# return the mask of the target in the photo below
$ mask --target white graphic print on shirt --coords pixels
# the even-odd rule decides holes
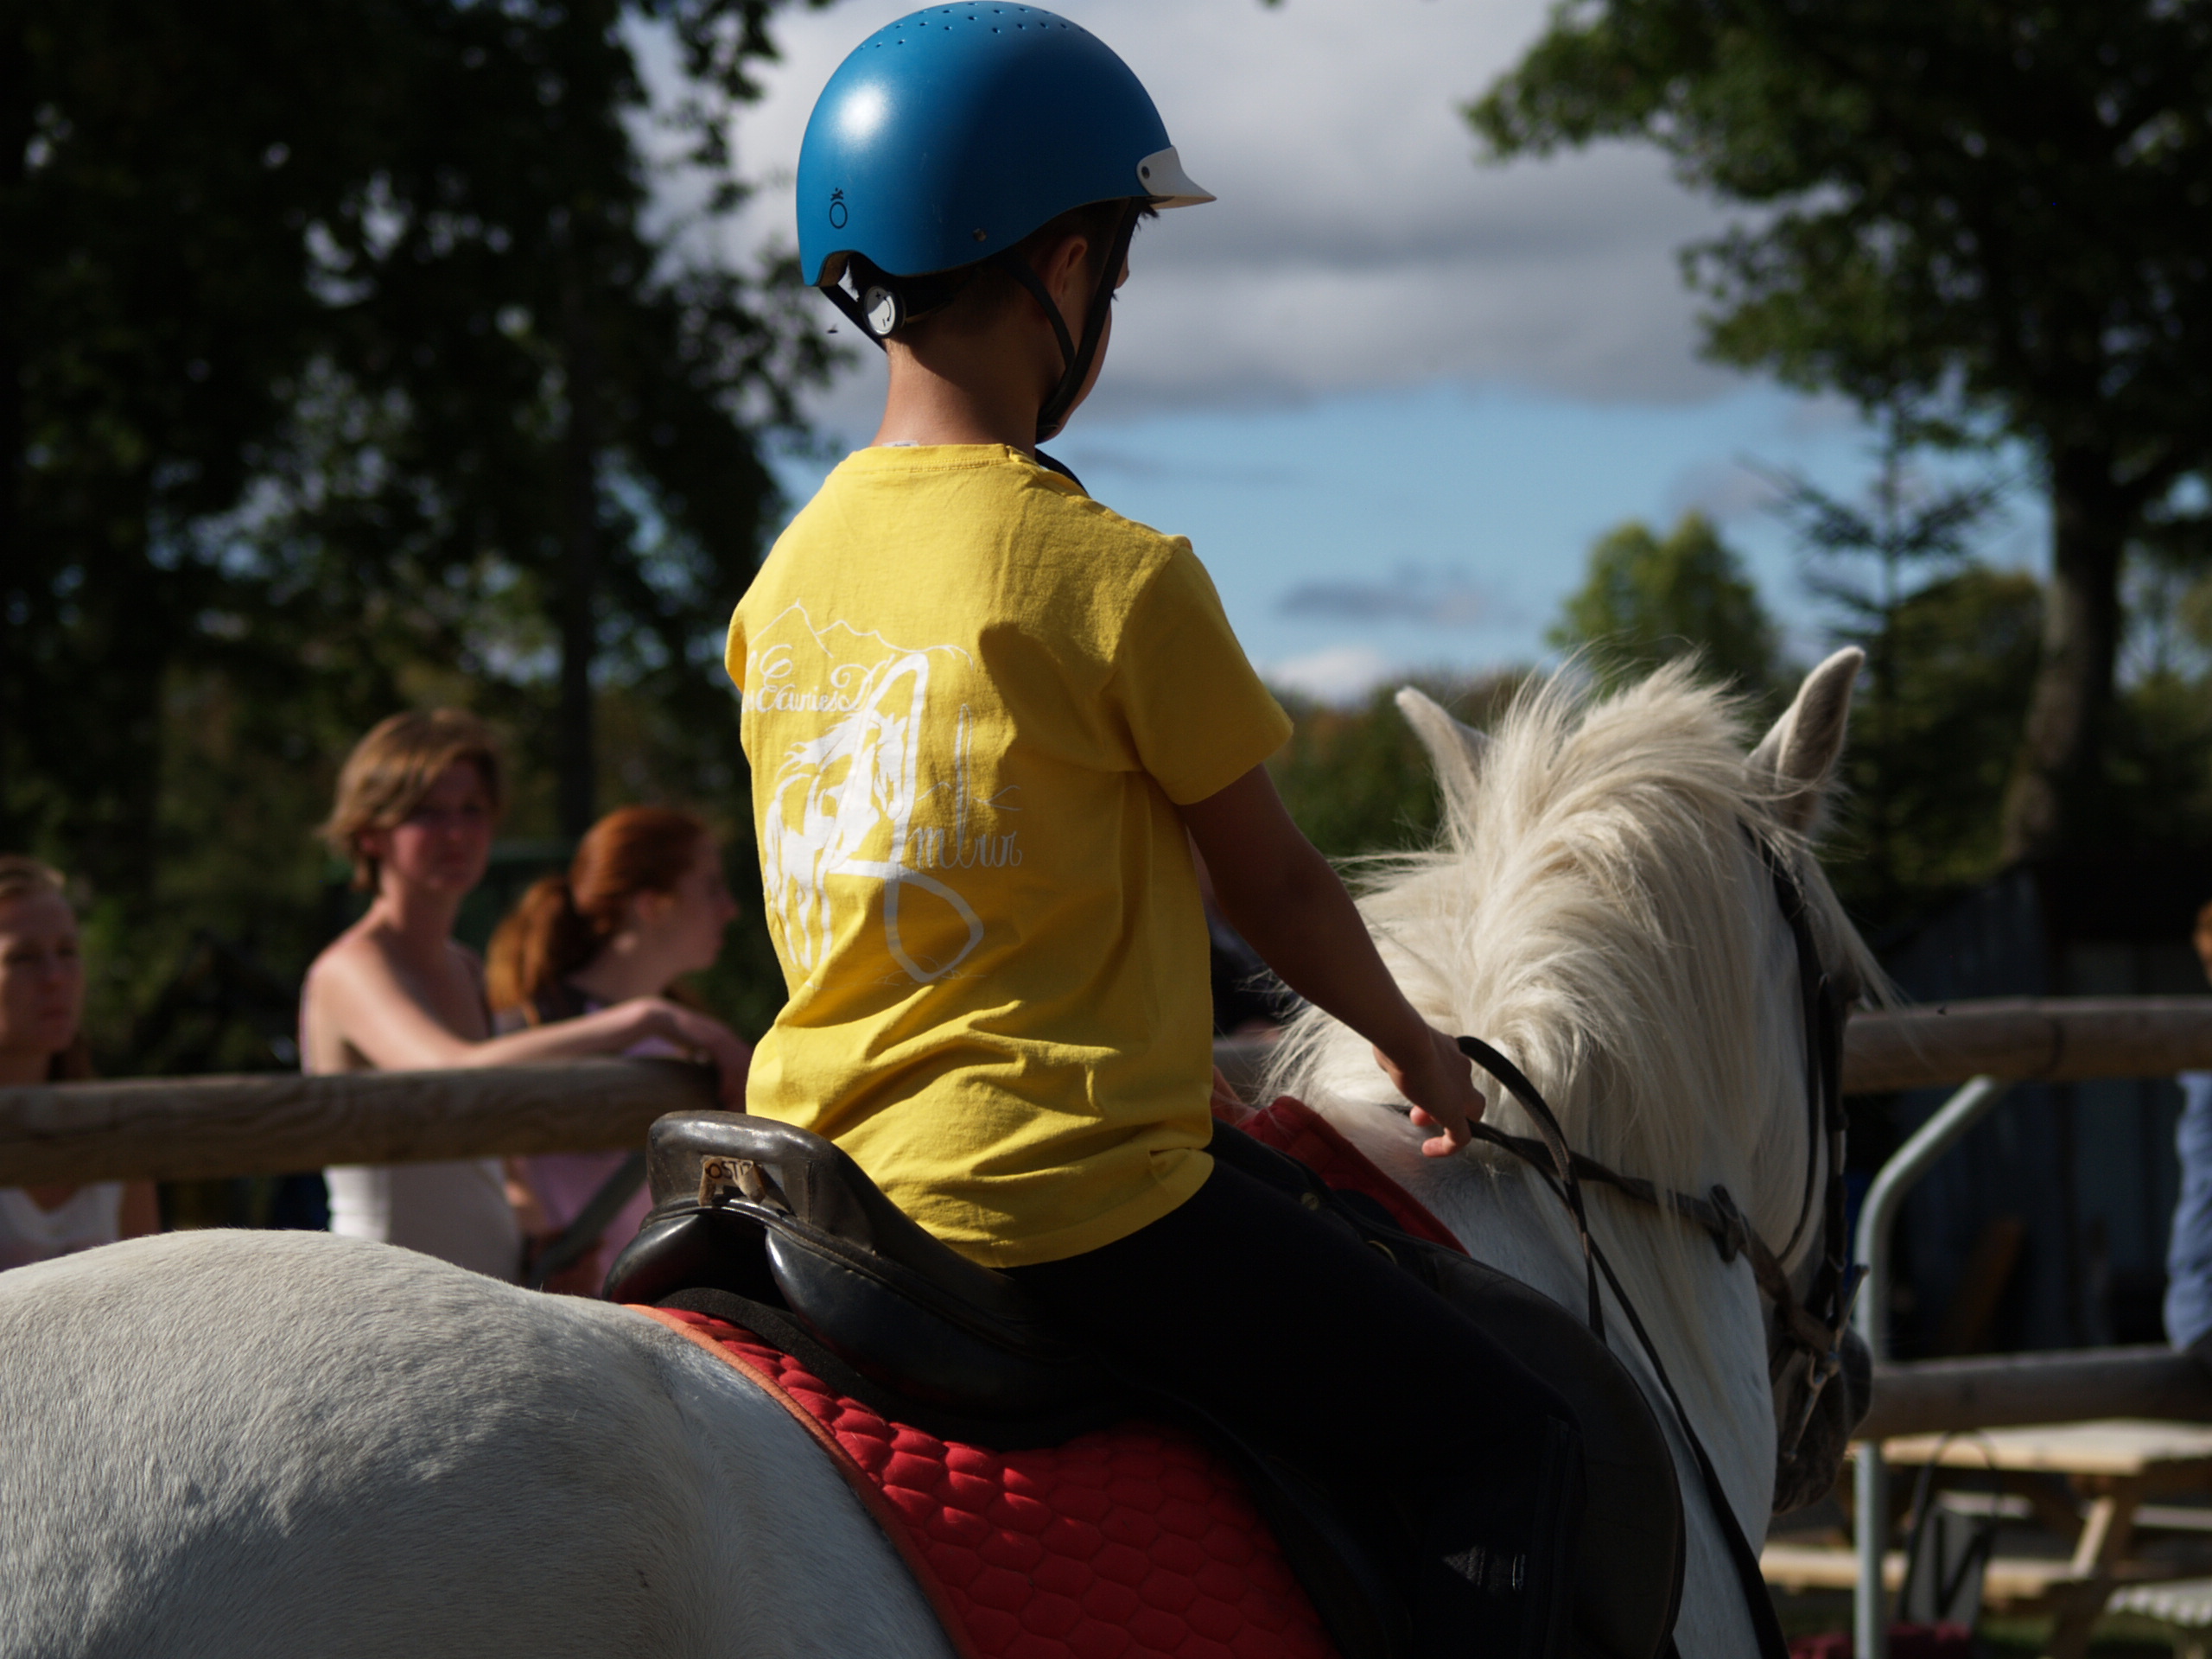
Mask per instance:
[[[826,728],[783,747],[773,775],[761,851],[766,916],[788,957],[812,978],[823,964],[835,929],[830,878],[855,878],[880,883],[886,948],[899,969],[917,983],[951,975],[982,941],[984,925],[965,897],[931,872],[1020,864],[1018,833],[972,835],[971,812],[1016,812],[1008,788],[979,802],[969,789],[975,717],[964,702],[954,717],[950,823],[916,823],[917,814],[942,817],[946,781],[922,782],[923,738],[944,715],[929,709],[931,677],[973,666],[971,655],[956,645],[906,648],[837,620],[817,629],[801,605],[792,605],[748,642],[741,702],[747,715],[810,714],[832,716]],[[939,936],[952,948],[932,956],[912,940]],[[950,909],[950,918],[926,914],[933,901]]]

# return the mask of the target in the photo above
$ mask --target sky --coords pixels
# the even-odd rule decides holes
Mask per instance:
[[[1219,201],[1164,213],[1139,233],[1099,389],[1052,448],[1097,498],[1128,517],[1193,538],[1249,653],[1280,687],[1344,700],[1414,671],[1477,672],[1545,658],[1543,638],[1599,534],[1631,518],[1663,528],[1691,508],[1718,519],[1803,659],[1820,652],[1824,614],[1805,589],[1759,468],[1792,470],[1854,498],[1872,476],[1871,436],[1847,407],[1702,362],[1676,252],[1728,220],[1675,183],[1656,151],[1615,144],[1541,162],[1486,163],[1460,113],[1541,31],[1541,0],[1058,0],[1057,9],[1113,46],[1149,88],[1185,167]],[[847,0],[779,14],[761,99],[738,116],[735,151],[756,194],[726,233],[731,258],[794,240],[791,180],[811,101],[847,51],[911,5]],[[855,361],[806,407],[830,457],[867,442],[879,412],[884,374],[876,353],[842,326]],[[1984,551],[2004,563],[2036,563],[2042,531],[2032,504],[2017,495]],[[795,501],[810,494],[830,461],[808,454],[779,463]]]

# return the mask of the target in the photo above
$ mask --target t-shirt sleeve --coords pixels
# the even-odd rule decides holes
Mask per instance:
[[[746,656],[747,639],[741,606],[734,610],[726,635],[724,659],[725,672],[741,695],[745,690]]]
[[[1186,542],[1177,540],[1166,562],[1139,593],[1122,632],[1113,683],[1141,763],[1176,805],[1207,799],[1280,748],[1291,734],[1291,721],[1259,678],[1232,631],[1211,579]]]

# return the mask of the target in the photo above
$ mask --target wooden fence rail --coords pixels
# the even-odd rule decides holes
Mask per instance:
[[[1847,1030],[1844,1087],[1853,1093],[1957,1084],[1981,1075],[2012,1080],[2071,1081],[2113,1077],[2168,1076],[2180,1071],[2212,1069],[2212,996],[2189,996],[1982,1000],[1855,1015]]]
[[[652,1120],[665,1112],[717,1104],[710,1071],[669,1059],[602,1059],[554,1065],[412,1072],[365,1072],[310,1077],[286,1074],[105,1082],[0,1090],[0,1186],[121,1179],[178,1179],[281,1173],[342,1163],[402,1163],[516,1154],[637,1147]]]
[[[276,1173],[348,1162],[390,1163],[533,1152],[637,1147],[652,1119],[665,1111],[713,1104],[712,1090],[700,1069],[667,1061],[603,1060],[556,1065],[431,1072],[145,1079],[0,1090],[0,1185],[134,1178],[168,1179]],[[2058,1081],[2212,1069],[2212,996],[1964,1002],[1854,1016],[1847,1032],[1845,1086],[1853,1093],[1949,1084],[1978,1075]],[[1217,1059],[1248,1094],[1258,1082],[1265,1046],[1227,1042],[1217,1046]]]
[[[2004,1355],[1875,1365],[1872,1409],[1858,1432],[1859,1438],[1877,1441],[1899,1436],[2120,1417],[2212,1423],[2212,1375],[2195,1357],[2163,1346],[2146,1345],[2076,1351]]]

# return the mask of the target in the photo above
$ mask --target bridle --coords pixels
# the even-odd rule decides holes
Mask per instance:
[[[1785,1462],[1795,1454],[1824,1389],[1843,1368],[1843,1341],[1862,1270],[1844,1260],[1847,1230],[1843,1164],[1847,1116],[1841,1089],[1842,1039],[1849,998],[1821,964],[1802,887],[1776,849],[1745,828],[1770,876],[1778,906],[1792,935],[1802,998],[1808,1123],[1807,1160],[1798,1219],[1779,1253],[1766,1243],[1722,1185],[1701,1196],[1662,1188],[1643,1178],[1624,1175],[1569,1147],[1555,1115],[1518,1066],[1480,1038],[1458,1037],[1460,1052],[1506,1088],[1538,1126],[1539,1138],[1514,1136],[1481,1122],[1470,1126],[1470,1135],[1529,1163],[1567,1206],[1578,1233],[1586,1267],[1588,1324],[1601,1341],[1605,1333],[1599,1277],[1609,1285],[1670,1403],[1694,1454],[1748,1599],[1763,1656],[1788,1652],[1757,1559],[1643,1323],[1588,1225],[1581,1183],[1594,1180],[1641,1203],[1681,1216],[1707,1232],[1726,1263],[1743,1254],[1775,1316],[1769,1361],[1770,1382],[1777,1385],[1789,1365],[1804,1361],[1801,1402],[1779,1427],[1778,1455]],[[1817,1207],[1821,1216],[1820,1264],[1808,1291],[1801,1299],[1783,1264],[1800,1243]],[[1819,1179],[1824,1145],[1827,1174]]]

